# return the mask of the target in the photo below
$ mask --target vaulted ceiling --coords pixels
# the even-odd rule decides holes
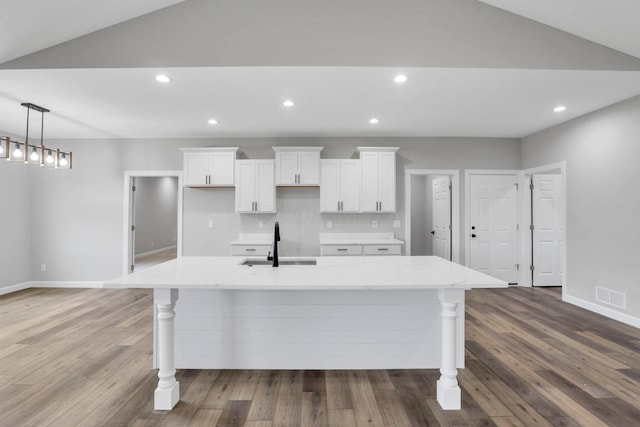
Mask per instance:
[[[259,1],[209,0],[114,0],[109,2],[61,0],[5,0],[0,18],[0,130],[18,136],[24,135],[25,111],[19,104],[28,101],[51,109],[46,121],[47,138],[133,138],[250,136],[442,136],[520,137],[640,94],[639,32],[628,18],[638,9],[627,0],[608,0],[606,10],[598,9],[595,1],[586,2],[572,14],[549,1],[519,1],[520,8],[502,0],[385,0],[302,2],[294,0]],[[153,79],[160,73],[170,76],[171,82],[163,85]],[[397,73],[407,74],[408,81],[399,85],[392,80]],[[295,107],[283,108],[283,99],[294,99]],[[560,103],[568,108],[560,114],[551,110]],[[596,25],[589,16],[599,13],[602,25]],[[616,23],[620,27],[613,38],[609,28]],[[380,120],[375,126],[368,122],[373,116]],[[208,119],[215,118],[219,124],[209,126]],[[18,25],[31,31],[18,31]]]

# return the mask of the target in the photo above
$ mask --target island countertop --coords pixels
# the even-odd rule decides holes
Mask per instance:
[[[235,257],[183,257],[103,283],[105,288],[205,289],[252,290],[316,290],[435,289],[442,288],[459,289],[507,287],[507,283],[487,275],[438,257],[430,256],[362,256],[340,257],[325,256],[315,258],[318,265],[282,265],[276,269],[270,266],[248,266],[240,264],[247,258]],[[281,257],[282,260],[299,258]]]

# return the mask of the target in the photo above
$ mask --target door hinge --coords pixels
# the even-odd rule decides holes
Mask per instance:
[[[516,266],[516,270],[519,271],[520,265],[519,267],[519,263],[517,263]]]
[[[535,268],[534,265],[530,265],[530,271],[532,271],[533,272]]]
[[[451,230],[452,230],[452,226],[453,225],[449,224],[448,229]]]
[[[515,186],[517,192],[519,189],[519,184],[517,183],[514,184]]]
[[[531,191],[532,190],[533,192],[534,188],[534,184],[532,182],[529,187]]]
[[[519,224],[516,225],[516,230],[518,231],[520,228]]]
[[[136,187],[134,184],[132,187],[132,192],[135,192],[136,191]]]
[[[532,223],[529,228],[532,232],[533,231],[535,227],[534,226]]]
[[[135,268],[135,265],[132,264],[130,267],[130,271],[133,272]]]
[[[135,225],[132,225],[131,227],[131,231],[135,231]]]
[[[452,186],[451,182],[448,186],[448,188],[451,192],[452,188]]]

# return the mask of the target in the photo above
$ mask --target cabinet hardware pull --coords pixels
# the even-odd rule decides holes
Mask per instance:
[[[339,212],[340,208],[340,203],[338,200],[337,205],[337,209]]]
[[[388,248],[378,248],[378,251],[388,251]]]
[[[380,200],[379,205],[379,210],[382,211],[382,203]]]
[[[337,251],[342,251],[340,252],[344,251],[346,251],[349,249],[343,248],[338,248]]]
[[[254,252],[257,250],[254,248],[246,248],[245,251],[250,252]]]

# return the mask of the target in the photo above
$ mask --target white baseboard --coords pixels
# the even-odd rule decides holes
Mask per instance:
[[[32,282],[24,282],[19,284],[13,285],[6,287],[0,288],[0,295],[3,295],[23,290],[32,287]]]
[[[30,287],[39,288],[103,288],[103,282],[91,281],[35,281],[30,283]]]
[[[157,249],[150,251],[138,254],[135,255],[135,257],[149,256],[152,255],[171,249],[177,248],[176,244],[172,246],[165,247],[163,248]]]
[[[614,320],[618,321],[637,328],[640,328],[640,318],[634,317],[618,311],[582,299],[567,295],[563,296],[563,301],[564,301]]]

